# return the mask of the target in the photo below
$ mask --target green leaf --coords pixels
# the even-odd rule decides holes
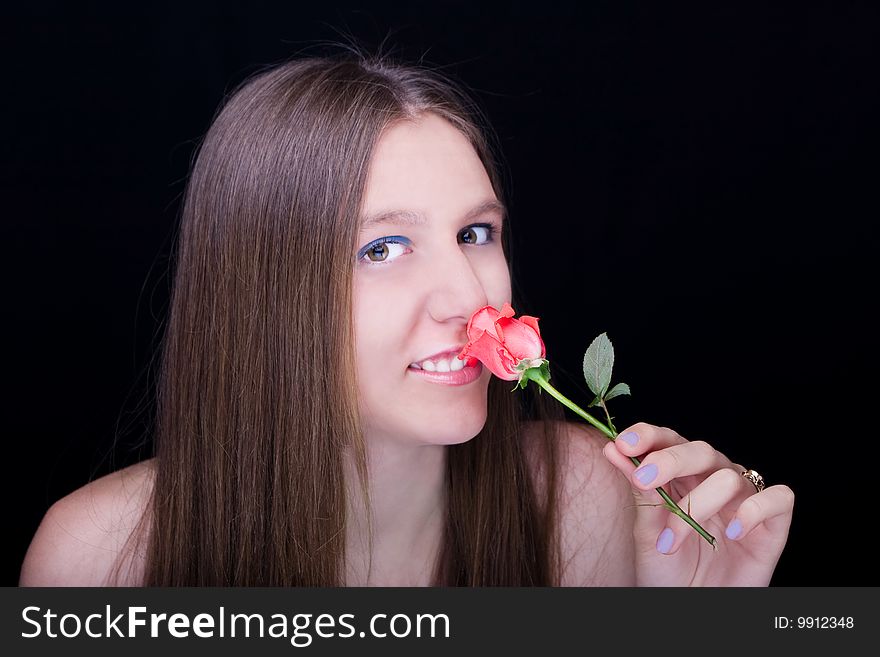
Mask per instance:
[[[545,360],[538,369],[541,374],[548,383],[551,378],[549,367],[549,361]]]
[[[624,383],[618,383],[610,389],[604,397],[605,401],[607,401],[617,396],[624,395],[631,395],[630,389],[628,385]]]
[[[588,404],[588,408],[598,405],[600,401],[600,397],[598,395]]]
[[[587,385],[593,393],[603,398],[610,383],[614,359],[613,347],[605,332],[594,339],[586,351],[583,362],[583,370]]]

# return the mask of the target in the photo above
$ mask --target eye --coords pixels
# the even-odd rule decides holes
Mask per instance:
[[[462,231],[461,235],[465,238],[465,243],[481,245],[493,241],[498,229],[492,224],[475,224]],[[475,241],[480,234],[480,230],[485,236],[484,241],[480,242]]]
[[[372,242],[359,251],[358,261],[370,266],[380,265],[391,262],[401,255],[405,253],[407,248],[411,246],[411,242],[403,236],[386,236]],[[497,235],[500,231],[499,227],[491,223],[481,223],[469,226],[459,233],[462,242],[468,244],[476,246],[484,246],[495,241]],[[391,257],[395,250],[397,254]]]
[[[397,237],[383,237],[366,246],[361,252],[359,260],[365,260],[371,263],[375,263],[379,264],[393,260],[389,256],[393,251],[397,250],[399,254],[405,252],[405,238]],[[396,249],[391,247],[399,247]]]

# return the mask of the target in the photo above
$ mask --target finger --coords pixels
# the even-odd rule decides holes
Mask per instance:
[[[614,446],[613,442],[607,442],[603,448],[603,452],[610,462],[623,473],[630,482],[632,482],[632,475],[636,468],[629,458],[621,454]],[[633,493],[635,498],[641,503],[663,503],[663,500],[654,488],[641,489],[633,487]]]
[[[654,538],[665,525],[668,512],[665,507],[665,502],[654,488],[640,489],[631,485],[636,511],[634,530],[634,535],[639,545],[648,545],[648,549],[652,549]],[[632,482],[632,474],[637,467],[629,459],[618,451],[612,442],[609,442],[602,448],[606,458]]]
[[[615,440],[605,446],[611,445],[606,454],[610,461],[623,472],[632,483],[632,474],[636,467],[629,458],[638,457],[654,449],[659,449],[686,442],[678,433],[666,427],[661,427],[643,422],[639,422],[629,427],[619,434]],[[635,497],[645,502],[662,503],[662,498],[649,486],[636,486]]]
[[[685,496],[677,501],[678,506],[700,525],[718,513],[731,502],[749,495],[749,491],[755,491],[754,486],[742,477],[736,469],[723,468],[714,472]],[[676,514],[670,512],[666,526],[656,536],[656,546],[658,551],[664,554],[674,554],[682,543],[694,532],[693,528]]]
[[[642,461],[631,477],[632,486],[642,489],[656,488],[680,477],[711,472],[726,466],[728,462],[721,454],[705,441],[684,442],[649,453]]]
[[[637,456],[659,449],[686,442],[686,440],[675,431],[666,427],[661,427],[643,422],[639,422],[629,427],[619,434],[613,443],[620,452],[627,456]]]
[[[725,533],[729,540],[741,540],[759,525],[763,523],[770,532],[783,538],[787,536],[791,521],[795,496],[791,488],[785,485],[774,485],[752,495],[742,502],[728,526]]]
[[[670,429],[656,427],[661,431],[655,432],[650,430],[645,434],[651,436],[650,441],[654,446],[672,442],[673,445],[648,454],[637,469],[630,459],[609,443],[605,447],[606,457],[628,477],[633,488],[637,506],[634,533],[640,544],[663,550],[672,550],[676,536],[685,536],[684,531],[671,528],[663,534],[664,528],[673,524],[669,518],[674,518],[682,525],[689,526],[665,508],[664,501],[655,489],[663,486],[676,478],[720,470],[729,466],[729,460],[704,441],[689,442]],[[740,478],[739,485],[749,484],[744,479]],[[674,494],[671,486],[666,488],[667,493]]]

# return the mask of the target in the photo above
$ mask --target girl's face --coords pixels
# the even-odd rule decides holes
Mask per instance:
[[[413,444],[454,444],[470,440],[484,427],[487,411],[487,390],[491,373],[480,365],[466,370],[478,375],[467,384],[451,385],[433,381],[422,371],[408,367],[440,352],[454,350],[442,359],[449,363],[467,342],[466,325],[473,312],[487,304],[499,308],[511,299],[510,278],[501,243],[503,212],[479,157],[464,135],[438,116],[428,113],[416,122],[404,121],[389,127],[379,140],[369,170],[358,249],[354,266],[354,315],[361,414],[368,439]],[[371,224],[368,219],[398,211],[406,212]]]

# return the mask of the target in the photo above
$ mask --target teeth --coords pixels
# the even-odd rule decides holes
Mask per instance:
[[[454,356],[452,357],[435,361],[427,360],[420,363],[415,363],[410,365],[415,369],[421,369],[432,372],[454,372],[463,369],[466,365],[465,361]]]

